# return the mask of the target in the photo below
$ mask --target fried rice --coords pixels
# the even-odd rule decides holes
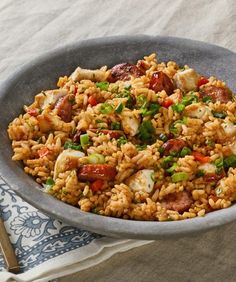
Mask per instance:
[[[226,208],[233,204],[236,198],[236,104],[233,93],[224,82],[214,77],[204,77],[188,66],[180,66],[175,62],[159,63],[154,53],[137,61],[136,65],[125,63],[119,64],[110,69],[105,66],[96,70],[89,70],[78,68],[69,76],[60,77],[56,89],[42,91],[36,95],[33,104],[24,107],[24,112],[9,124],[8,131],[14,153],[12,159],[23,162],[25,172],[35,178],[42,186],[43,191],[66,203],[77,207],[86,212],[127,219],[161,221],[186,219],[204,215],[215,210]]]

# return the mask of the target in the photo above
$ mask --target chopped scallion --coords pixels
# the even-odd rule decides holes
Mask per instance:
[[[88,162],[91,164],[101,164],[105,163],[105,157],[101,154],[95,153],[88,156]]]
[[[162,132],[159,136],[159,139],[164,142],[168,141],[168,137],[163,133]]]
[[[141,151],[146,149],[147,147],[147,145],[145,144],[137,144],[136,147],[138,151]]]
[[[100,107],[100,112],[103,114],[110,114],[113,110],[113,106],[112,105],[107,103],[103,103]]]
[[[189,177],[187,173],[185,172],[176,172],[178,173],[174,173],[171,177],[172,182],[174,183],[188,180],[188,176]]]
[[[225,112],[218,112],[212,111],[213,116],[216,118],[224,119],[227,115]]]
[[[82,149],[81,145],[80,145],[76,143],[74,143],[70,141],[66,141],[64,145],[64,149],[69,149],[78,150],[82,150]]]
[[[109,83],[107,82],[98,82],[97,81],[96,86],[102,90],[106,90],[104,91],[108,90],[109,86]]]
[[[204,170],[198,170],[196,174],[196,177],[201,177],[205,175],[205,174]]]
[[[53,179],[52,178],[48,178],[46,182],[46,185],[53,186],[55,183]]]
[[[114,130],[120,130],[121,129],[121,125],[120,122],[112,122],[111,125],[111,129]]]
[[[208,103],[212,102],[212,97],[208,96],[204,96],[202,99],[202,100],[204,103]]]
[[[232,155],[230,156],[225,158],[223,162],[225,168],[229,168],[231,167],[236,168],[236,155]]]
[[[189,155],[193,152],[192,151],[191,149],[187,147],[183,147],[183,148],[180,153],[180,157],[186,157],[184,156]]]
[[[185,105],[181,103],[177,103],[179,104],[172,105],[172,109],[176,112],[179,113],[183,112],[184,108],[185,110]]]
[[[118,145],[120,146],[127,143],[128,141],[126,137],[125,136],[121,136],[117,141]]]
[[[150,141],[152,142],[154,138],[155,129],[154,128],[151,121],[150,120],[146,120],[142,122],[139,128],[139,139],[143,141]]]
[[[89,144],[89,138],[88,134],[83,134],[81,135],[80,136],[80,142],[83,149]]]
[[[119,103],[115,110],[115,112],[119,114],[123,111],[124,105],[121,103]]]
[[[165,170],[169,173],[173,173],[177,167],[177,163],[175,163],[169,168]]]

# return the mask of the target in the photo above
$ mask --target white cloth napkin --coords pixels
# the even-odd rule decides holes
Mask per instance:
[[[0,177],[0,212],[4,220],[7,231],[16,253],[20,268],[22,273],[17,275],[12,274],[4,270],[4,262],[2,257],[0,257],[0,281],[2,282],[12,278],[16,281],[45,281],[72,273],[90,267],[107,259],[117,252],[122,252],[141,245],[149,243],[151,241],[143,241],[119,239],[113,239],[73,227],[65,224],[57,220],[50,218],[27,203],[14,193],[4,181]]]

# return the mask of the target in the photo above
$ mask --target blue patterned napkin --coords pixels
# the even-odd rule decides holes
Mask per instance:
[[[91,266],[109,257],[117,252],[126,250],[149,242],[145,241],[125,240],[113,239],[67,225],[57,220],[52,219],[25,202],[11,190],[7,184],[0,178],[0,209],[7,231],[10,235],[10,239],[14,248],[21,270],[21,274],[14,275],[5,271],[3,258],[0,254],[0,282],[5,281],[9,278],[12,277],[18,281],[48,281],[47,278],[51,279],[80,270],[77,264],[78,262],[81,269]],[[105,248],[109,250],[104,252]]]

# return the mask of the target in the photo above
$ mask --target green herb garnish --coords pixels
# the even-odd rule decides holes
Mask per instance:
[[[55,182],[52,178],[48,178],[46,182],[46,185],[51,186],[52,186],[56,183]]]
[[[228,157],[227,157],[223,160],[223,164],[225,168],[229,168],[231,167],[236,168],[236,155],[232,155]]]
[[[197,176],[198,178],[204,176],[205,174],[204,170],[198,170],[196,174],[196,178]]]
[[[137,144],[136,147],[138,151],[141,151],[146,149],[147,147],[147,145],[145,144]]]
[[[193,152],[192,151],[191,149],[187,147],[183,147],[183,148],[180,153],[180,157],[186,157],[184,156],[189,155]]]
[[[148,141],[152,142],[154,137],[155,130],[150,120],[147,120],[142,122],[139,128],[139,133],[138,135],[140,140],[144,141]]]
[[[80,142],[83,149],[85,149],[89,143],[89,135],[87,134],[84,134],[80,135]]]
[[[188,180],[188,176],[189,177],[187,173],[183,172],[176,172],[178,173],[174,173],[171,177],[172,182],[174,183]]]
[[[120,146],[126,144],[128,141],[126,137],[125,136],[121,136],[121,137],[117,139],[117,144]]]
[[[121,125],[120,122],[112,122],[111,125],[111,130],[120,130],[121,129]]]
[[[78,143],[74,143],[70,141],[66,141],[64,145],[64,149],[70,149],[77,150],[81,151],[82,149],[81,145],[77,144]]]
[[[121,103],[120,102],[116,108],[115,107],[115,112],[119,114],[123,111],[124,105]]]
[[[227,115],[225,112],[218,112],[212,111],[213,116],[216,118],[224,119]]]
[[[208,103],[212,102],[212,97],[208,96],[204,96],[202,99],[203,102],[208,104]]]
[[[159,136],[159,139],[164,142],[168,141],[168,137],[163,133],[162,132]]]
[[[97,81],[96,86],[102,90],[106,90],[104,91],[108,90],[109,86],[109,83],[107,82],[98,82]]]
[[[179,104],[172,105],[172,109],[176,112],[179,113],[183,112],[184,108],[185,110],[185,105],[181,103],[177,103]]]
[[[107,103],[103,103],[100,107],[100,112],[103,114],[108,114],[112,113],[113,109],[113,106],[112,105]]]

